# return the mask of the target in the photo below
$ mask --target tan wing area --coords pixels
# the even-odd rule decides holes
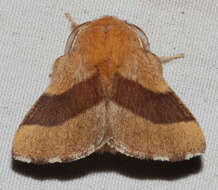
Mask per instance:
[[[31,162],[39,164],[45,163],[66,162],[78,159],[86,156],[95,151],[100,144],[105,132],[105,104],[103,100],[101,86],[99,77],[94,68],[81,64],[78,57],[74,57],[74,62],[70,56],[65,55],[57,60],[54,66],[51,84],[45,92],[34,105],[26,116],[20,127],[16,133],[13,143],[13,155],[14,159],[26,162]],[[89,68],[89,72],[85,71]]]
[[[127,62],[120,67],[118,72],[114,77],[112,89],[113,89],[111,101],[108,107],[109,125],[111,126],[113,138],[109,143],[110,146],[116,149],[116,150],[129,156],[145,159],[176,161],[187,159],[199,155],[205,151],[205,140],[202,132],[197,122],[191,113],[173,91],[168,86],[162,77],[162,71],[160,67],[151,68],[155,66],[149,64],[156,62],[159,62],[158,58],[154,55],[148,52],[147,55],[139,53],[139,55],[135,57],[129,58]],[[140,60],[136,58],[140,56]],[[156,70],[156,72],[151,72]]]

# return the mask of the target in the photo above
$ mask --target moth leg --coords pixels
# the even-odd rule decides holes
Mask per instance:
[[[75,21],[70,14],[71,13],[65,13],[65,15],[67,18],[71,23],[71,25],[72,29],[78,26],[78,25]]]
[[[159,57],[160,60],[162,64],[165,63],[166,63],[175,59],[184,58],[184,54],[176,54],[178,55],[170,56],[165,56]]]

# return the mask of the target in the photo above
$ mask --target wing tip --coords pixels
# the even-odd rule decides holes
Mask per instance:
[[[118,152],[127,156],[143,160],[163,161],[170,162],[179,162],[189,160],[193,158],[198,157],[204,154],[205,150],[205,145],[203,148],[190,152],[186,151],[188,152],[170,154],[168,153],[160,155],[156,154],[145,154],[144,152],[134,151],[129,151],[126,147],[119,144],[116,144],[108,143],[108,145],[115,149]]]
[[[155,156],[151,159],[155,161],[160,161],[175,162],[182,161],[191,160],[193,158],[198,157],[204,154],[201,152],[197,152],[199,153],[188,153],[184,155],[186,156],[178,157],[170,157],[172,158],[165,156]]]
[[[153,159],[155,161],[170,161],[170,158],[166,156],[154,156]]]
[[[185,159],[185,160],[189,160],[195,157],[197,157],[203,155],[203,153],[199,153],[201,152],[197,153],[190,153],[186,154]]]
[[[18,156],[13,156],[13,159],[24,163],[29,163],[27,164],[32,163],[32,159],[26,157]]]
[[[18,161],[29,164],[40,164],[38,165],[47,164],[61,163],[65,162],[59,157],[57,157],[51,158],[47,160],[37,160],[22,156],[14,156],[13,154],[13,159],[17,161]]]
[[[29,163],[40,164],[48,164],[61,163],[65,162],[59,157],[56,157],[48,159],[47,161],[41,162],[42,161],[38,162],[37,162],[30,158],[19,156],[13,156],[13,159],[24,163],[31,164]],[[176,159],[170,158],[166,156],[154,156],[154,157],[150,159],[152,160],[157,161],[162,161],[173,162],[189,160],[193,158],[198,157],[204,154],[200,152],[198,153],[187,153],[184,158],[180,158],[182,157]]]
[[[31,157],[23,156],[21,152],[16,152],[13,148],[12,153],[12,157],[14,160],[29,164],[31,163],[32,164],[41,165],[48,164],[63,163],[67,163],[75,161],[86,157],[93,153],[95,150],[95,149],[94,145],[91,145],[87,151],[82,152],[79,154],[75,154],[71,153],[70,155],[65,157],[57,155],[58,156],[52,157],[42,157],[44,158],[37,156],[39,157]]]

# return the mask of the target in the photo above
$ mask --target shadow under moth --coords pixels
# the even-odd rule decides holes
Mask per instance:
[[[105,16],[99,19],[79,25],[73,22],[72,18],[69,14],[73,29],[67,41],[64,54],[55,61],[50,84],[25,117],[14,137],[12,154],[14,159],[27,163],[42,164],[61,162],[69,162],[83,158],[95,152],[118,152],[135,158],[168,161],[172,162],[186,160],[204,153],[206,144],[204,136],[197,122],[192,114],[168,85],[163,77],[162,68],[162,63],[183,56],[179,55],[170,57],[158,57],[149,50],[149,42],[144,32],[135,25],[111,16]]]

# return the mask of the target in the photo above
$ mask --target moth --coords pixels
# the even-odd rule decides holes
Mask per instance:
[[[42,164],[61,162],[69,162],[86,157],[95,152],[103,152],[120,153],[140,159],[148,159],[175,162],[189,159],[204,153],[206,144],[202,131],[193,115],[173,91],[163,78],[162,63],[183,56],[179,55],[168,57],[158,57],[149,50],[149,42],[144,32],[137,26],[112,16],[105,16],[96,20],[78,25],[68,16],[72,22],[73,29],[68,38],[63,56],[59,57],[54,63],[49,86],[32,107],[25,117],[15,135],[13,142],[12,155],[14,159],[27,163]]]

